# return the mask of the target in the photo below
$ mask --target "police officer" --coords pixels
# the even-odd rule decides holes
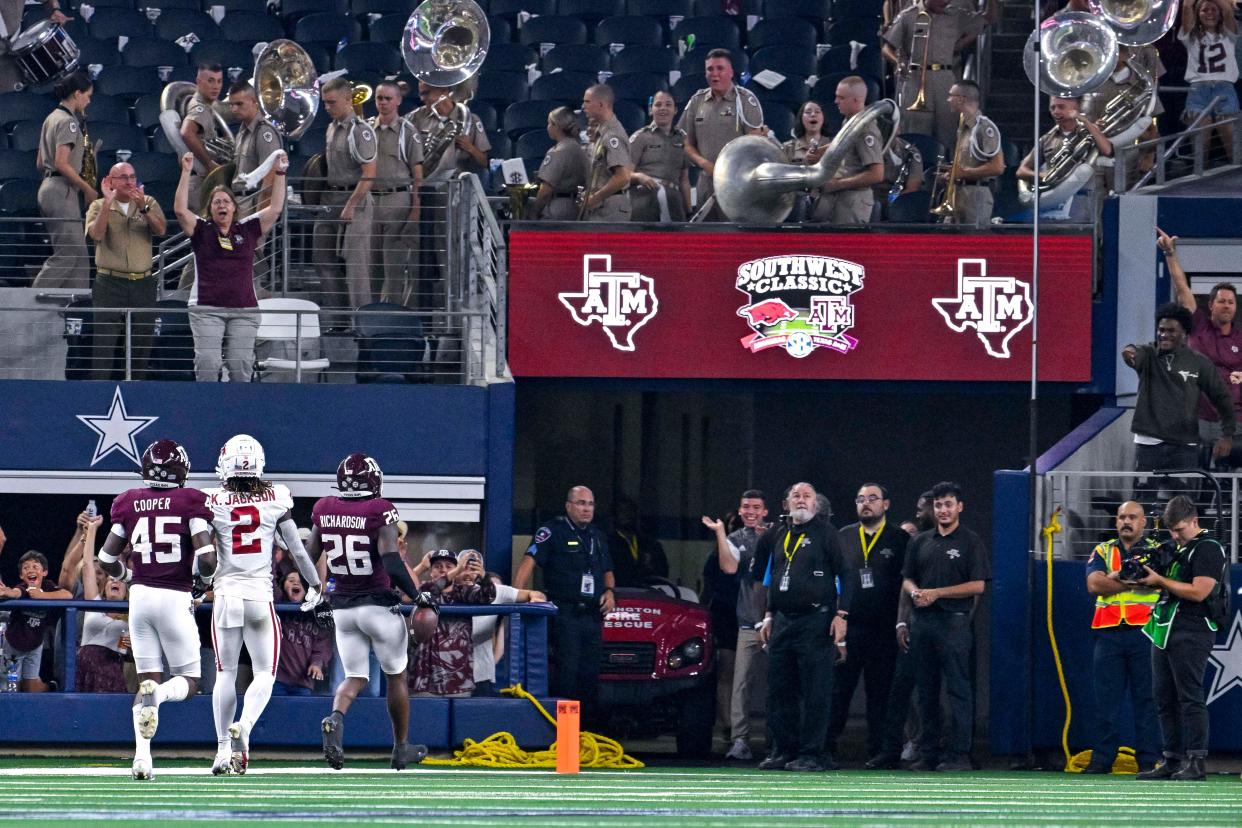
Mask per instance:
[[[948,97],[949,108],[959,116],[959,125],[953,150],[948,160],[951,165],[954,157],[958,159],[956,194],[953,214],[944,221],[948,224],[984,227],[990,224],[993,205],[992,183],[1004,170],[1004,159],[1001,150],[1001,135],[996,125],[979,111],[980,91],[978,85],[970,81],[960,81],[951,87]]]
[[[948,107],[947,96],[956,78],[955,66],[960,48],[996,18],[994,0],[989,0],[986,12],[980,12],[943,0],[922,0],[900,11],[884,35],[883,55],[895,66],[902,116],[902,131],[931,135],[937,138],[946,149],[954,145],[958,116]],[[924,111],[910,110],[922,90]]]
[[[377,180],[372,195],[375,202],[374,215],[373,254],[383,273],[381,301],[407,304],[417,293],[411,265],[417,244],[419,213],[419,189],[422,177],[422,146],[413,127],[398,111],[407,87],[404,83],[385,80],[375,87],[377,116],[370,121],[375,130],[378,152],[376,160]]]
[[[849,619],[851,657],[835,667],[826,752],[831,756],[848,719],[850,703],[860,677],[865,675],[868,757],[881,754],[888,699],[897,657],[897,643],[893,634],[901,588],[901,574],[909,535],[897,525],[887,523],[887,513],[891,505],[886,487],[876,483],[863,483],[854,499],[858,521],[841,528],[840,538],[844,559],[853,588]]]
[[[1145,535],[1146,519],[1142,506],[1133,500],[1121,504],[1116,513],[1117,538],[1100,543],[1095,547],[1087,564],[1087,590],[1097,597],[1091,626],[1095,633],[1093,664],[1097,730],[1090,763],[1082,772],[1090,774],[1110,774],[1120,743],[1118,713],[1128,691],[1134,718],[1135,756],[1141,771],[1152,769],[1158,758],[1158,731],[1152,688],[1150,641],[1141,633],[1159,597],[1159,592],[1121,582],[1122,563],[1140,552],[1150,553],[1160,545],[1155,538]]]
[[[588,148],[590,173],[580,213],[586,220],[596,222],[629,222],[631,215],[630,197],[627,191],[633,169],[629,148],[629,137],[613,112],[615,96],[612,87],[605,84],[598,84],[588,88],[584,94],[582,108],[588,119],[588,128],[594,138]]]
[[[801,482],[792,487],[788,496],[789,522],[762,535],[755,559],[768,561],[767,608],[760,632],[761,639],[768,644],[769,664],[768,724],[773,744],[771,754],[758,765],[761,770],[822,771],[833,767],[822,755],[827,732],[833,661],[845,660],[847,623],[850,595],[849,579],[836,528],[821,518],[815,490],[809,483]],[[836,579],[840,576],[845,588],[838,607]]]
[[[1163,742],[1163,759],[1151,770],[1137,775],[1139,780],[1204,780],[1209,740],[1209,717],[1205,700],[1204,675],[1219,627],[1229,616],[1228,562],[1221,544],[1199,525],[1196,506],[1191,499],[1181,494],[1168,501],[1162,520],[1177,547],[1172,561],[1163,575],[1146,566],[1146,576],[1136,582],[1163,592],[1143,630],[1155,646],[1152,652],[1153,686]]]
[[[734,72],[730,52],[726,49],[711,49],[706,56],[705,71],[709,86],[696,92],[689,100],[677,126],[686,133],[686,155],[701,170],[696,187],[698,208],[702,208],[713,192],[712,174],[717,157],[727,143],[743,135],[765,135],[762,108],[757,97],[750,90],[733,85]],[[726,220],[722,212],[715,206],[706,216],[707,220]]]
[[[88,287],[88,256],[84,236],[82,197],[89,205],[99,197],[93,186],[82,177],[85,138],[85,112],[93,92],[92,82],[85,73],[75,72],[56,84],[55,93],[60,103],[46,118],[42,126],[36,162],[44,178],[36,195],[40,213],[46,219],[53,253],[44,263],[32,286],[38,288],[63,288],[84,289]]]
[[[873,122],[866,125],[851,142],[834,177],[821,187],[821,194],[812,211],[811,220],[842,224],[862,224],[870,221],[874,199],[872,187],[883,180],[883,139],[878,127]],[[850,76],[841,80],[837,86],[835,100],[840,113],[847,119],[861,112],[865,105],[867,90],[866,82],[859,76]]]
[[[651,123],[630,136],[630,153],[634,165],[630,194],[633,221],[656,222],[685,221],[690,209],[689,160],[685,151],[686,134],[681,128],[673,126],[673,119],[676,113],[676,103],[669,93],[660,90],[653,97],[650,105]]]
[[[543,571],[545,592],[559,610],[552,620],[552,642],[554,659],[552,692],[561,697],[578,700],[582,705],[583,719],[593,719],[602,643],[602,617],[615,607],[613,567],[604,533],[591,524],[595,509],[594,494],[586,486],[574,486],[567,495],[566,514],[539,527],[515,575],[514,586],[519,589],[529,588],[533,571],[537,564]]]
[[[373,207],[371,192],[376,172],[377,144],[374,130],[353,110],[351,84],[344,77],[336,77],[322,87],[321,102],[332,119],[327,131],[324,157],[327,167],[327,188],[323,195],[323,204],[334,209],[314,223],[313,238],[314,258],[324,292],[323,306],[356,308],[371,302],[370,268]],[[344,260],[345,278],[342,282],[338,260]]]
[[[589,173],[589,164],[578,138],[577,119],[569,107],[559,107],[548,114],[547,133],[555,143],[547,152],[535,176],[539,186],[531,211],[531,218],[563,221],[576,219],[578,211],[576,200],[578,189],[586,186]]]
[[[990,559],[980,537],[959,523],[964,506],[960,486],[947,480],[932,487],[935,529],[918,534],[909,546],[903,568],[903,589],[913,602],[914,611],[910,626],[910,648],[915,657],[921,723],[920,760],[911,768],[917,770],[963,771],[972,769],[970,756],[973,722],[973,689],[970,671],[972,642],[971,613],[975,596],[982,594],[990,577]],[[939,763],[941,730],[940,693],[942,675],[946,685],[951,713],[947,755]]]
[[[234,194],[240,197],[247,193],[243,177],[261,167],[268,157],[283,148],[280,133],[273,124],[262,115],[254,88],[246,81],[231,85],[228,96],[228,107],[240,125],[235,141],[234,162],[236,166],[236,173],[231,183]]]

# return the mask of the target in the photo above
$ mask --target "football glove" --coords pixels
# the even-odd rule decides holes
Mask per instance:
[[[202,601],[206,593],[212,589],[212,579],[203,577],[196,574],[193,579],[191,593],[191,597],[193,601]]]
[[[308,588],[305,594],[304,600],[300,606],[300,611],[307,612],[312,610],[325,600],[325,595],[321,592],[319,584]]]

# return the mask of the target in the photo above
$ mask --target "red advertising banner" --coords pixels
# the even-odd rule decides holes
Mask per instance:
[[[1018,381],[1030,378],[1031,244],[1029,237],[985,235],[662,232],[522,231],[510,234],[509,359],[514,376]],[[1089,235],[1041,238],[1039,299],[1040,379],[1053,381],[1090,380],[1092,245]]]

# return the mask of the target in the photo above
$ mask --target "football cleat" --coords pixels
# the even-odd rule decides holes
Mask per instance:
[[[321,720],[322,740],[324,756],[330,767],[336,770],[342,769],[344,763],[343,740],[343,719],[337,715],[331,715]]]
[[[231,752],[226,748],[222,748],[217,754],[214,759],[211,771],[213,775],[232,775],[233,771],[231,761]]]
[[[410,764],[418,764],[427,756],[427,747],[420,744],[412,744],[404,742],[394,745],[391,758],[390,767],[399,771],[403,770]]]
[[[231,741],[230,765],[234,774],[245,775],[248,764],[248,734],[244,733],[242,722],[235,722],[230,725],[228,730]]]
[[[229,439],[220,451],[216,472],[221,482],[232,478],[262,478],[265,465],[265,455],[262,445],[254,438],[245,434],[239,434]]]
[[[381,495],[383,475],[377,462],[365,453],[356,452],[349,455],[340,462],[336,471],[337,487],[342,498],[361,498]]]
[[[157,689],[157,683],[153,680],[147,679],[140,684],[138,691],[140,698],[140,707],[137,717],[139,732],[142,737],[149,740],[153,738],[158,728],[158,708],[155,702],[154,695]]]
[[[176,488],[184,486],[190,470],[190,461],[184,448],[173,440],[162,439],[154,442],[144,451],[141,460],[141,474],[144,481],[150,488]]]
[[[151,780],[154,776],[152,764],[149,759],[136,758],[133,762],[131,770],[132,778],[136,780]]]

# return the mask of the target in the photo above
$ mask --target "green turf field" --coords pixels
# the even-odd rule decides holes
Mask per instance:
[[[571,778],[544,771],[415,768],[399,774],[357,761],[339,773],[305,763],[255,761],[245,777],[211,777],[204,761],[170,760],[158,765],[154,781],[139,783],[129,779],[127,762],[112,760],[7,758],[0,760],[0,824],[45,825],[95,822],[194,825],[248,824],[277,820],[306,824],[391,823],[490,825],[517,823],[536,825],[685,825],[822,824],[828,821],[873,825],[953,825],[998,824],[1239,826],[1242,822],[1242,784],[1235,775],[1217,776],[1200,783],[1138,783],[1131,777],[1100,778],[1041,773],[936,774],[845,772],[806,775],[735,768],[656,768],[633,771],[590,771]]]

